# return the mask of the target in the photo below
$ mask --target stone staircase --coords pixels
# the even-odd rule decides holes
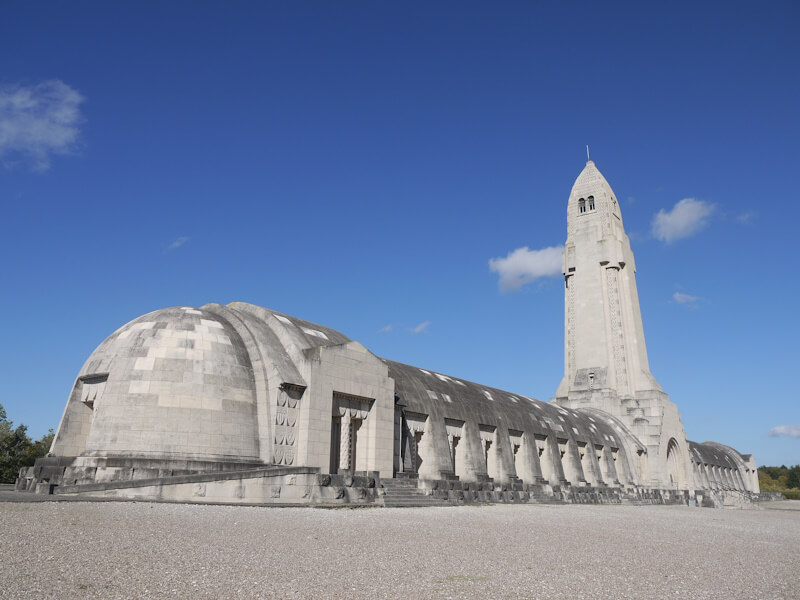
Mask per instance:
[[[641,506],[647,504],[646,502],[632,495],[624,495],[621,499],[621,504],[637,506]]]
[[[538,490],[529,492],[529,496],[531,500],[531,502],[539,504],[563,504],[564,502],[558,498],[552,495],[540,490]]]
[[[384,507],[416,507],[439,506],[447,506],[451,505],[447,500],[427,495],[424,490],[417,489],[417,480],[409,478],[400,478],[396,479],[381,479],[381,486],[384,492],[382,499]]]

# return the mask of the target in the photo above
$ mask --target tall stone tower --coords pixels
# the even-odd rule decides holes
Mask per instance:
[[[619,417],[648,449],[639,466],[643,483],[655,486],[672,485],[665,465],[671,439],[687,471],[673,474],[672,486],[678,478],[688,483],[688,446],[677,409],[650,372],[636,282],[636,266],[629,239],[625,232],[617,196],[591,159],[579,175],[570,193],[567,211],[568,234],[562,261],[565,283],[565,351],[564,376],[556,395],[556,403],[569,408],[598,408]]]

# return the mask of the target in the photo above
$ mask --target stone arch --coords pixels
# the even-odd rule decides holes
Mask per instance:
[[[548,436],[544,434],[534,434],[536,446],[536,451],[540,467],[541,475],[544,480],[551,484],[557,483],[559,478],[558,473],[554,465],[554,451],[552,447],[552,443]]]
[[[557,438],[558,452],[556,459],[560,462],[565,479],[574,486],[583,485],[587,483],[582,472],[581,461],[578,451],[577,444],[568,438]]]
[[[646,448],[628,428],[624,423],[617,418],[601,410],[593,408],[582,408],[577,411],[595,417],[597,423],[604,423],[612,428],[607,430],[603,428],[604,433],[611,435],[606,440],[611,445],[606,448],[610,451],[610,456],[617,481],[624,487],[634,487],[640,485],[641,480],[647,472],[647,453]]]
[[[668,443],[667,448],[666,465],[668,482],[671,489],[686,489],[687,485],[687,480],[683,455],[679,445],[675,438],[671,438]]]

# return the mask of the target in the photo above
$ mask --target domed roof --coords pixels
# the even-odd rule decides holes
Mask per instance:
[[[78,382],[103,381],[102,395],[94,400],[94,420],[86,445],[86,454],[165,455],[209,459],[258,459],[255,402],[255,386],[252,365],[243,341],[230,324],[210,311],[181,306],[157,311],[135,319],[112,334],[93,352],[81,371]]]

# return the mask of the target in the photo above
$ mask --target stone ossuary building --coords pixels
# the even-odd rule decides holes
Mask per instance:
[[[48,457],[21,471],[16,489],[64,494],[225,503],[382,503],[386,504],[503,501],[617,502],[625,500],[713,505],[748,502],[759,492],[755,459],[722,444],[688,442],[677,409],[650,373],[636,286],[634,259],[614,191],[590,160],[576,180],[567,203],[568,234],[563,257],[565,284],[565,373],[553,402],[548,403],[378,357],[336,330],[246,303],[163,309],[143,316],[115,331],[91,355],[77,377]]]

